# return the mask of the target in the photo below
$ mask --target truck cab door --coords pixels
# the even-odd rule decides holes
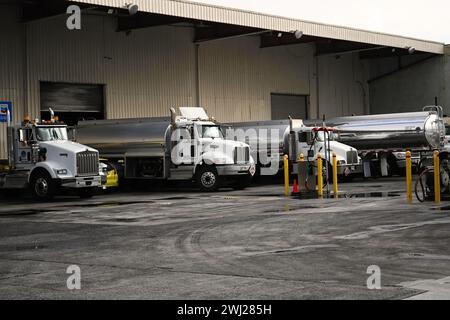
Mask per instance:
[[[16,155],[16,165],[32,165],[32,145],[33,137],[32,139],[33,134],[32,129],[28,128],[20,129],[17,130],[16,135],[16,139],[14,139],[15,143]]]
[[[193,143],[194,139],[191,139],[191,131],[187,128],[177,128],[174,133],[172,137],[172,160],[176,165],[184,164],[182,165],[192,164],[194,160],[193,147]]]

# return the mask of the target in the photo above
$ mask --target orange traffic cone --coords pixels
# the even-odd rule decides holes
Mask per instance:
[[[298,186],[297,181],[298,180],[294,179],[293,188],[292,194],[293,192],[293,194],[297,194],[299,192],[298,190]]]

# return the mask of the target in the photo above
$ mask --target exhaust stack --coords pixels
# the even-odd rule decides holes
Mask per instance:
[[[54,112],[52,108],[49,108],[50,116],[50,120],[53,124],[55,122],[54,115],[55,117]]]
[[[174,126],[175,126],[176,120],[176,112],[175,108],[171,107],[170,110],[171,125]]]

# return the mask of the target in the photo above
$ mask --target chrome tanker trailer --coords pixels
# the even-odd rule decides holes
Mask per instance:
[[[171,118],[153,118],[86,121],[79,122],[75,130],[76,140],[98,148],[101,157],[106,159],[118,170],[121,181],[128,180],[149,180],[156,179],[179,180],[194,180],[203,191],[214,191],[226,183],[237,189],[245,188],[249,184],[254,171],[254,163],[249,152],[249,146],[245,143],[225,140],[218,124],[214,119],[209,117],[202,108],[182,107],[180,111],[181,115],[176,116],[176,110],[171,108]]]
[[[420,159],[420,155],[435,149],[444,149],[445,130],[442,118],[442,108],[438,106],[424,107],[422,112],[399,113],[343,117],[333,118],[326,121],[326,125],[338,128],[337,140],[358,149],[359,153],[363,160],[364,166],[364,174],[367,178],[373,174],[374,168],[382,177],[390,174],[401,173],[405,163],[405,150],[409,150],[414,154],[417,165]]]

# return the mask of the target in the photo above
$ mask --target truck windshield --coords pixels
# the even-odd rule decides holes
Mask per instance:
[[[223,138],[223,136],[222,132],[218,126],[212,125],[198,125],[197,128],[200,138]]]
[[[323,142],[324,140],[324,132],[322,131],[318,131],[317,133],[317,137],[318,141],[319,141]],[[336,133],[332,132],[329,132],[329,140],[332,141],[337,140],[335,139],[336,137]]]
[[[445,131],[446,131],[445,135],[450,136],[450,125],[445,125]]]
[[[36,130],[36,137],[38,141],[49,141],[64,140],[68,140],[67,132],[67,128],[63,127],[37,127]]]

